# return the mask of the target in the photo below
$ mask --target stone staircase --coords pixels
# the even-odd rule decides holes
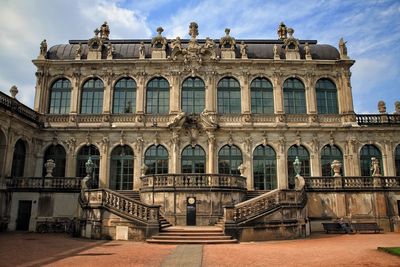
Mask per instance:
[[[140,195],[139,191],[129,190],[119,190],[121,191],[116,191],[119,193],[127,197],[135,200],[140,201]]]
[[[224,234],[222,228],[213,226],[173,226],[162,229],[158,235],[154,235],[149,239],[145,240],[149,243],[168,244],[218,244],[237,243],[238,241],[230,236]]]

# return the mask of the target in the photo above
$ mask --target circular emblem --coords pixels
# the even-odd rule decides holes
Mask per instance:
[[[189,197],[191,198],[188,198],[188,203],[190,204],[194,204],[195,203],[195,199],[193,197]]]

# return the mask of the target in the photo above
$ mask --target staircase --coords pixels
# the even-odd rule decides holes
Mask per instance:
[[[149,243],[168,244],[220,244],[237,243],[238,241],[230,236],[224,234],[222,228],[213,226],[198,226],[200,227],[193,226],[189,227],[181,226],[173,226],[161,230],[159,234],[151,237],[152,238],[145,240]]]
[[[257,197],[270,191],[268,190],[249,190],[248,192],[247,190],[245,201],[246,201],[250,199]]]

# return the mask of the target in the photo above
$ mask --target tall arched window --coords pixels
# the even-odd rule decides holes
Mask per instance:
[[[218,113],[223,114],[241,114],[241,95],[239,82],[233,78],[224,78],[219,81],[217,88],[218,93],[217,94],[218,109]]]
[[[199,114],[204,110],[205,106],[205,87],[204,83],[201,79],[196,77],[197,78],[188,78],[183,82],[182,87],[182,110],[187,113],[194,113]]]
[[[0,177],[2,177],[5,170],[4,169],[4,163],[6,147],[6,137],[2,130],[0,128]]]
[[[121,78],[115,85],[114,89],[113,108],[113,113],[135,113],[136,109],[136,84],[134,80],[130,78]]]
[[[336,87],[334,83],[328,79],[321,79],[317,81],[316,86],[317,109],[319,114],[338,114],[338,110],[337,91]]]
[[[110,175],[110,189],[115,190],[133,190],[133,177],[134,163],[133,161],[134,157],[133,150],[129,146],[125,145],[126,146],[118,146],[113,149],[111,154]]]
[[[92,79],[90,79],[84,83],[82,90],[81,103],[81,113],[84,114],[100,114],[102,113],[103,105],[103,94],[104,88],[103,83],[100,79],[96,78]]]
[[[50,159],[54,160],[55,166],[55,167],[52,174],[54,177],[65,177],[65,173],[66,153],[64,147],[60,145],[50,145],[45,152],[44,157],[44,163],[45,163]],[[43,176],[47,175],[46,169],[47,168],[43,167]]]
[[[24,141],[23,142],[20,138],[16,143],[14,147],[13,159],[12,164],[11,176],[14,177],[22,177],[24,176],[24,172],[26,153],[26,149]]]
[[[220,149],[218,156],[218,169],[220,174],[225,174],[240,175],[240,171],[238,169],[239,165],[243,162],[241,150],[235,146],[230,146],[226,145]]]
[[[205,161],[206,163],[205,153],[203,149],[198,145],[194,146],[195,147],[188,145],[182,152],[182,156],[181,163],[182,173],[205,173]]]
[[[361,176],[370,176],[372,175],[371,170],[371,158],[375,158],[379,160],[380,170],[381,168],[381,174],[383,174],[383,170],[382,157],[380,150],[374,145],[372,145],[368,144],[363,146],[360,152],[360,158]]]
[[[168,114],[169,110],[169,84],[167,80],[163,78],[153,78],[147,85],[146,100],[147,98],[146,112],[152,114]]]
[[[395,164],[396,172],[396,176],[400,176],[400,145],[397,145],[395,152]]]
[[[269,80],[262,78],[257,78],[252,81],[250,86],[251,88],[251,107],[252,113],[269,114],[274,114],[273,88],[271,83]]]
[[[56,81],[52,86],[50,92],[50,98],[48,112],[51,114],[68,114],[70,110],[71,86],[71,82],[67,79],[63,78]]]
[[[342,153],[338,147],[334,145],[326,145],[322,148],[321,153],[321,158],[322,176],[333,176],[334,173],[332,172],[331,167],[331,163],[335,160],[339,160],[342,164],[341,173],[343,176],[343,157]]]
[[[146,150],[145,155],[145,163],[148,168],[146,174],[167,174],[168,172],[168,152],[163,146],[159,145],[157,146],[153,145]]]
[[[290,114],[305,114],[306,112],[305,89],[303,83],[298,79],[294,78],[290,78],[284,81],[283,88],[284,105],[285,113]]]
[[[288,153],[287,159],[288,169],[288,184],[289,188],[293,189],[295,186],[295,178],[296,174],[294,170],[293,163],[295,160],[297,155],[298,158],[301,163],[301,168],[300,175],[304,177],[309,176],[310,176],[310,158],[308,150],[303,146],[300,146],[294,145],[289,148]]]
[[[77,155],[77,166],[76,173],[77,177],[84,177],[88,174],[86,174],[86,170],[85,163],[88,161],[89,157],[90,157],[95,166],[94,169],[93,175],[94,187],[98,186],[99,177],[100,159],[100,153],[96,146],[92,145],[88,145],[90,146],[83,146],[79,151]]]
[[[256,190],[271,190],[277,188],[276,159],[276,154],[272,147],[268,146],[264,146],[260,145],[254,150],[253,157],[253,166],[254,188]]]

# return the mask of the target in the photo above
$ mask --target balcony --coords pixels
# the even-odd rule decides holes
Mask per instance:
[[[375,126],[386,125],[384,126],[391,125],[400,125],[400,114],[391,115],[387,114],[358,114],[360,115],[356,115],[356,120],[358,124],[358,125],[371,126]]]

